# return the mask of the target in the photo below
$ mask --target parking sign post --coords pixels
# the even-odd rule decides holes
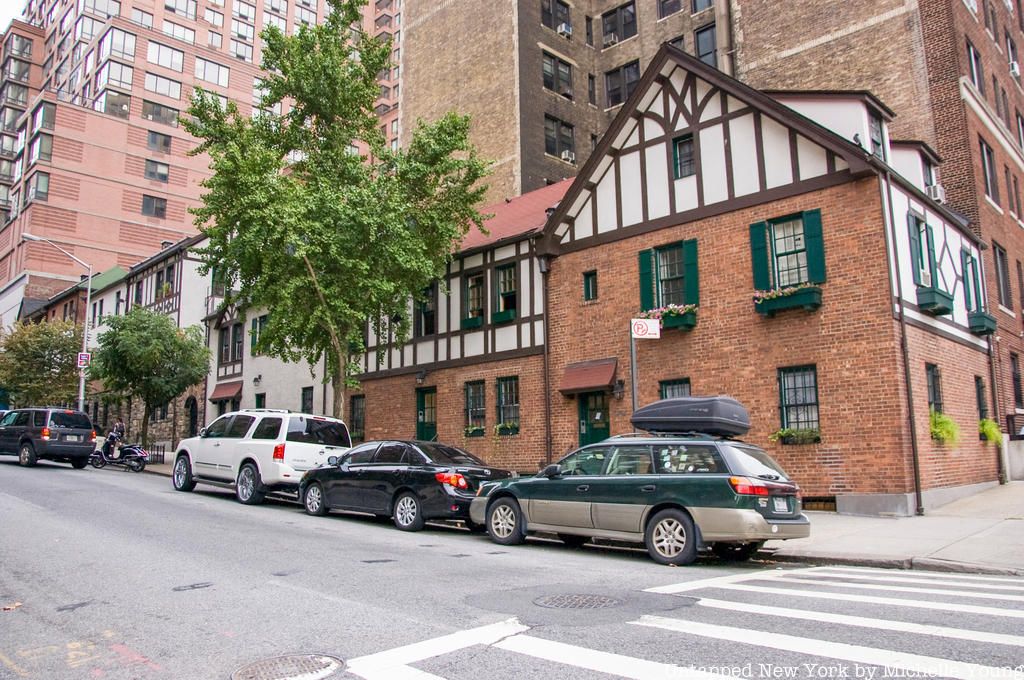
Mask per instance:
[[[630,358],[631,380],[631,398],[633,412],[638,409],[638,382],[636,352],[636,339],[660,339],[660,319],[630,319]]]

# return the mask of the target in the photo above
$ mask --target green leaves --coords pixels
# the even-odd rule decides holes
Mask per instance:
[[[16,325],[0,338],[0,382],[8,390],[13,404],[25,406],[67,403],[75,400],[78,388],[77,354],[82,348],[82,328],[69,321],[54,321],[44,323]]]
[[[479,184],[488,169],[469,142],[469,119],[450,113],[430,124],[420,122],[412,132],[407,151],[386,148],[373,107],[379,95],[378,72],[389,67],[391,47],[352,27],[359,26],[361,1],[338,0],[323,25],[302,28],[295,36],[285,36],[273,28],[265,30],[263,108],[281,105],[282,115],[264,113],[252,119],[233,110],[227,112],[200,91],[194,96],[186,129],[202,141],[196,151],[209,153],[213,175],[204,181],[204,205],[194,211],[196,224],[210,239],[202,253],[209,267],[218,266],[246,306],[271,310],[270,321],[260,336],[258,350],[292,361],[302,358],[314,363],[326,355],[328,372],[338,385],[359,368],[348,358],[350,343],[360,343],[367,320],[389,319],[404,312],[410,299],[444,274],[446,264],[472,224],[482,228],[483,216],[475,209],[486,187]],[[405,340],[408,324],[398,324],[397,343]],[[354,147],[370,150],[362,155],[351,152]]]

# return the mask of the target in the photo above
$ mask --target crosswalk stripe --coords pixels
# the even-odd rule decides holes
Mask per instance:
[[[863,617],[815,611],[785,608],[747,603],[701,598],[695,603],[700,606],[730,611],[738,611],[748,613],[854,626],[919,634],[972,641],[1024,647],[1024,636],[994,633],[899,621]]]
[[[870,604],[879,604],[889,606],[901,606],[934,610],[947,611],[1024,619],[1024,610],[1015,610],[966,604],[933,602],[898,598],[888,598],[865,595],[802,590],[794,588],[775,588],[767,586],[735,584],[721,584],[717,588],[763,594],[773,594]]]
[[[781,570],[771,572],[743,573],[720,577],[716,577],[647,588],[644,592],[667,594],[675,594],[698,589],[719,587],[724,584],[730,584],[745,581],[777,578],[788,572]]]
[[[983,589],[990,591],[1019,591],[1024,592],[1024,585],[1017,586],[975,582],[969,583],[958,579],[954,580],[939,580],[919,578],[909,575],[846,574],[820,572],[806,575],[810,578],[849,579],[878,581],[895,583],[922,584],[948,586],[955,586],[960,588]]]
[[[824,585],[865,590],[900,592],[941,595],[951,597],[966,597],[976,599],[987,599],[1003,601],[1024,602],[1024,595],[1015,595],[996,593],[982,593],[935,588],[923,588],[908,586],[868,584],[845,582],[822,582],[827,578],[842,578],[818,573],[803,573],[789,572],[785,580],[807,582],[818,581],[820,585]]]
[[[911,673],[969,680],[991,680],[996,677],[1005,680],[1024,680],[1024,672],[1011,669],[994,667],[908,653],[769,632],[723,626],[647,615],[632,624],[658,628],[682,633],[787,651],[903,670]]]
[[[435,680],[437,676],[408,667],[409,664],[445,654],[479,644],[489,645],[509,636],[524,632],[530,628],[519,623],[516,617],[503,621],[453,633],[447,635],[352,659],[347,662],[346,670],[369,680],[389,680],[393,678],[404,678],[424,680]]]
[[[667,678],[675,680],[723,680],[732,677],[669,664],[651,661],[577,646],[525,635],[517,635],[496,643],[494,647],[542,659],[602,673],[640,680]]]
[[[826,567],[815,567],[805,570],[819,572],[839,572],[855,574],[872,573],[890,573],[895,577],[914,576],[912,577],[934,580],[955,579],[959,581],[972,581],[1024,585],[1024,578],[1008,576],[1004,577],[954,573],[948,572],[932,572],[920,570],[915,570],[911,572],[895,570],[882,570],[859,567],[848,567],[828,566]]]

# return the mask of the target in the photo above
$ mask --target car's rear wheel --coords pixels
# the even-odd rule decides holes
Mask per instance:
[[[323,516],[327,514],[328,509],[325,502],[323,488],[319,483],[312,483],[305,490],[303,500],[304,508],[306,513],[313,516]]]
[[[711,548],[712,552],[721,559],[731,561],[745,561],[750,559],[763,545],[763,541],[742,544],[736,543],[724,543],[718,542],[713,544]]]
[[[71,459],[70,463],[73,468],[79,470],[83,469],[87,466],[89,462],[89,458],[74,458],[76,459]]]
[[[189,456],[183,454],[178,456],[175,463],[172,475],[172,482],[175,489],[184,492],[190,492],[195,488],[196,484],[193,478],[188,457]]]
[[[240,470],[236,482],[236,498],[243,504],[253,505],[262,503],[266,494],[259,489],[261,482],[259,473],[255,466],[251,463],[246,463]]]
[[[525,539],[521,509],[517,501],[512,498],[505,497],[494,501],[489,507],[487,513],[487,530],[492,540],[503,545],[517,545],[523,543]]]
[[[591,539],[589,537],[569,534],[557,534],[558,537],[566,546],[576,548],[581,547]]]
[[[36,466],[37,458],[33,445],[29,442],[24,442],[19,449],[19,465],[26,467]]]
[[[645,546],[651,558],[658,563],[677,566],[691,564],[697,557],[697,542],[695,526],[689,515],[681,510],[671,508],[658,512],[648,523],[645,533]]]
[[[393,516],[394,523],[398,529],[405,531],[419,531],[424,527],[425,521],[423,517],[421,504],[418,498],[413,494],[409,492],[405,492],[399,496],[395,502]]]

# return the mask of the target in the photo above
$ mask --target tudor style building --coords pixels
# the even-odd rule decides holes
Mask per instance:
[[[779,94],[769,98],[672,47],[663,47],[547,224],[538,252],[552,259],[547,280],[552,337],[572,339],[550,344],[551,405],[554,451],[630,429],[631,399],[614,399],[638,381],[637,404],[676,394],[730,394],[748,406],[754,426],[746,439],[769,449],[803,488],[807,498],[834,502],[839,511],[910,514],[951,500],[997,479],[997,449],[979,442],[976,431],[990,397],[989,336],[996,322],[986,311],[979,241],[963,219],[926,197],[926,174],[935,157],[918,144],[890,145],[886,129],[890,111],[865,93]],[[645,313],[663,318],[662,339],[637,341],[636,375],[631,375],[629,319]],[[962,428],[959,444],[937,442],[929,436],[930,409],[952,418]]]

